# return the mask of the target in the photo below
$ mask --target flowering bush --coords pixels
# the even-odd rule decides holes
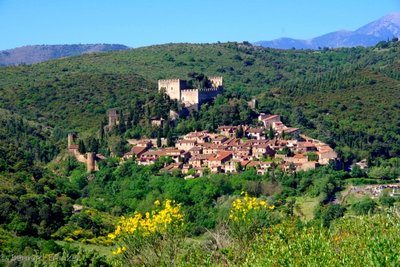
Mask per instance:
[[[272,205],[269,205],[265,200],[254,197],[249,196],[247,192],[242,192],[242,196],[238,198],[233,201],[232,206],[229,213],[229,221],[230,235],[237,240],[238,240],[241,246],[250,241],[264,228],[270,225],[273,218],[270,213],[276,208]]]
[[[112,253],[115,255],[121,255],[121,259],[131,265],[156,265],[163,264],[170,265],[175,259],[180,242],[183,238],[184,228],[184,216],[181,210],[181,204],[177,204],[171,200],[166,200],[163,204],[158,200],[154,202],[155,209],[153,211],[144,213],[135,212],[132,217],[122,217],[116,227],[115,231],[107,236],[117,244],[117,249]]]
[[[236,221],[241,221],[239,220],[247,221],[251,221],[255,213],[272,210],[275,208],[273,205],[269,205],[265,200],[261,200],[255,197],[250,197],[247,192],[242,192],[243,197],[235,199],[232,204],[232,207],[230,211],[229,219]]]

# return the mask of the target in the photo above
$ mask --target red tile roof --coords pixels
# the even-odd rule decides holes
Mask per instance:
[[[138,155],[142,154],[143,153],[146,151],[147,151],[147,147],[136,146],[132,148],[131,151],[133,154]]]
[[[262,121],[269,120],[273,119],[280,116],[278,115],[271,115],[267,117],[261,120],[264,120]]]
[[[232,152],[226,151],[220,151],[215,155],[213,155],[208,158],[209,161],[222,161],[232,156]]]
[[[178,144],[192,144],[192,143],[196,144],[197,142],[193,140],[189,140],[181,139],[182,140],[178,140],[177,143]]]
[[[261,165],[261,162],[259,161],[250,161],[247,165],[247,167],[256,167]]]
[[[289,127],[285,129],[283,129],[284,132],[289,134],[295,132],[299,130],[299,128],[295,128]]]
[[[315,147],[315,144],[311,142],[299,142],[298,145],[298,147]]]
[[[265,131],[263,129],[259,128],[251,128],[247,129],[247,132],[250,133],[262,133]]]

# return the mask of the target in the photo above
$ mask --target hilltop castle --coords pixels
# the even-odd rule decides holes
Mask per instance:
[[[158,87],[159,91],[164,91],[171,99],[175,99],[184,104],[185,104],[185,107],[197,109],[199,108],[201,104],[208,100],[215,98],[217,95],[222,93],[223,89],[223,77],[209,77],[208,80],[210,85],[209,88],[191,88],[188,82],[189,81],[178,79],[158,80]]]

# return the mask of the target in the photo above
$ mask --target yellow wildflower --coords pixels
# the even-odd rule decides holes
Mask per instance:
[[[111,233],[107,236],[112,240],[113,240],[122,235],[127,235],[138,234],[143,236],[147,236],[151,235],[155,233],[162,233],[166,231],[171,226],[175,227],[179,227],[183,225],[183,220],[184,218],[181,212],[181,205],[174,202],[170,200],[166,200],[163,208],[159,210],[155,210],[151,212],[147,212],[143,214],[135,212],[133,216],[128,218],[122,217],[119,222],[114,233]],[[155,205],[160,205],[161,207],[161,202],[156,203],[156,200]]]
[[[232,207],[230,211],[229,219],[233,220],[234,221],[238,221],[240,217],[243,220],[250,220],[250,218],[248,218],[250,212],[254,210],[258,211],[259,210],[271,210],[275,208],[274,206],[269,206],[265,200],[260,200],[255,197],[250,197],[247,192],[243,192],[241,193],[242,197],[235,199],[232,204]]]
[[[117,255],[122,253],[126,251],[126,247],[118,247],[117,250],[112,252],[113,255]]]

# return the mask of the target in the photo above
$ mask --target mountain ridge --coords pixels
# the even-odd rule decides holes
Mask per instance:
[[[258,41],[253,44],[265,47],[281,49],[290,49],[294,48],[299,49],[318,49],[326,47],[331,48],[351,47],[362,46],[366,47],[375,45],[381,41],[385,41],[394,37],[400,37],[400,13],[391,13],[378,19],[358,28],[354,31],[345,30],[341,30],[324,34],[310,39],[296,39],[285,37],[280,38],[269,41]]]
[[[100,52],[104,52],[126,50],[130,48],[126,46],[119,44],[64,44],[62,45],[31,45],[14,48],[0,51],[0,66],[8,66],[26,64],[33,64],[42,62],[63,57],[73,56],[77,56],[83,54]]]

